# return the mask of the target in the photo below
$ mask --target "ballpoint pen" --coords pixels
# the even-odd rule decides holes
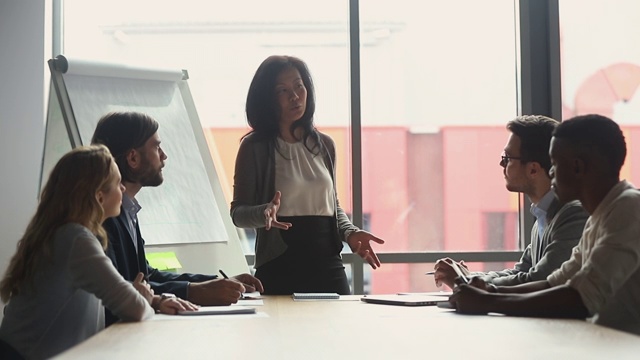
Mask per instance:
[[[224,279],[229,279],[229,277],[222,271],[224,270],[219,270],[220,274],[222,275]]]
[[[465,276],[455,262],[450,264],[453,269],[456,273],[456,274],[460,279],[459,281],[465,284],[468,284],[470,280]],[[435,271],[429,271],[424,274],[426,275],[434,275],[435,273]]]
[[[224,279],[229,279],[229,278],[225,273],[223,270],[219,269],[219,273],[223,276]],[[241,293],[240,299],[245,299],[245,298],[243,293]]]

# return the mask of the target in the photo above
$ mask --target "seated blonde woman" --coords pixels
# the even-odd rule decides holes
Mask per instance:
[[[34,359],[49,358],[85,340],[104,328],[104,305],[125,321],[138,321],[149,319],[155,313],[151,303],[157,310],[170,313],[193,305],[173,299],[164,300],[153,294],[141,275],[132,283],[126,282],[115,269],[104,251],[107,240],[101,224],[106,218],[118,215],[123,191],[117,166],[107,148],[103,146],[79,147],[65,155],[55,166],[42,193],[39,205],[21,240],[0,285],[0,297],[6,305],[0,331],[0,350],[0,359],[9,357]]]

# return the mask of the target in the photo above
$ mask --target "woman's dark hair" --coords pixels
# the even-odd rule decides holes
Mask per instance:
[[[116,162],[122,177],[122,181],[135,182],[134,175],[128,165],[126,156],[129,151],[141,147],[157,132],[159,125],[156,120],[148,115],[137,112],[110,112],[102,117],[98,122],[91,141],[92,144],[102,144],[108,147]]]
[[[276,139],[280,131],[279,125],[281,114],[275,91],[277,78],[283,71],[293,68],[298,70],[307,91],[306,108],[303,116],[292,124],[290,130],[292,135],[297,128],[303,128],[303,143],[311,152],[313,148],[322,146],[313,122],[315,110],[315,94],[313,82],[307,66],[304,61],[296,57],[273,55],[264,60],[258,68],[252,80],[248,91],[245,109],[248,123],[252,130],[242,138],[254,133],[260,139],[267,139],[277,145]],[[310,136],[315,140],[313,146],[309,148],[307,141]]]

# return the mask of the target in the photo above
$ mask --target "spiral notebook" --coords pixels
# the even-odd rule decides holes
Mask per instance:
[[[293,293],[292,297],[294,301],[315,300],[336,300],[340,299],[340,295],[337,293]]]

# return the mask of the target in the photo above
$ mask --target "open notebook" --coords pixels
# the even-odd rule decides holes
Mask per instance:
[[[448,299],[446,297],[435,295],[425,296],[427,295],[366,295],[360,300],[368,303],[390,305],[409,306],[434,306],[444,302],[448,303]]]

